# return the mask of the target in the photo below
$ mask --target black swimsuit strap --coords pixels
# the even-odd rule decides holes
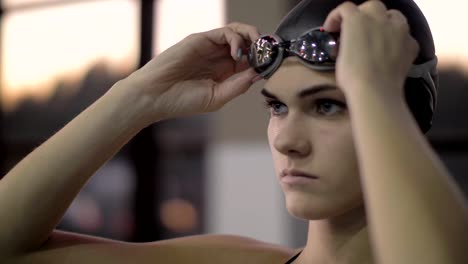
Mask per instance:
[[[290,264],[303,252],[301,251],[298,253],[286,262],[285,264]]]

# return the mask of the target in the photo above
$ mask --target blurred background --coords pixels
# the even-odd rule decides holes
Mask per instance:
[[[282,192],[276,182],[266,136],[267,115],[259,95],[261,83],[216,113],[190,118],[162,122],[145,129],[97,172],[74,201],[58,228],[128,241],[144,242],[203,233],[219,233],[243,235],[270,242],[296,247],[304,244],[306,237],[306,223],[290,217],[285,209]],[[0,0],[0,168],[2,176],[20,160],[103,94],[118,80],[123,78],[162,51],[191,33],[209,30],[236,21],[255,25],[264,33],[273,31],[284,14],[299,1],[295,0],[15,0]],[[461,26],[468,24],[468,19],[462,10],[468,10],[468,2],[454,0],[416,0],[425,14],[432,29],[440,64],[440,98],[433,129],[427,136],[466,195],[468,190],[468,36],[459,33]]]

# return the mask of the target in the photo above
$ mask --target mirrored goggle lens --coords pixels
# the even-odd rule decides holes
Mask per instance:
[[[264,36],[255,41],[251,46],[248,55],[248,60],[250,65],[255,68],[256,72],[262,72],[266,70],[270,65],[272,65],[278,55],[278,41],[274,38],[270,36]]]
[[[317,64],[330,63],[334,63],[336,60],[338,52],[338,38],[330,33],[324,32],[318,30],[314,30],[307,33],[295,40],[291,41],[288,51],[293,53],[305,60],[312,63]]]

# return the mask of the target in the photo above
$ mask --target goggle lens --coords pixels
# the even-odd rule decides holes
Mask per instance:
[[[263,36],[257,40],[251,45],[250,50],[248,54],[248,61],[251,66],[255,68],[257,72],[262,72],[266,70],[274,61],[278,55],[278,51],[279,43],[276,39],[271,36]]]
[[[329,34],[319,31],[312,31],[305,34],[296,40],[291,41],[288,51],[293,53],[298,56],[302,59],[310,63],[317,64],[330,63],[334,63],[336,60],[338,52],[338,42],[336,38]]]

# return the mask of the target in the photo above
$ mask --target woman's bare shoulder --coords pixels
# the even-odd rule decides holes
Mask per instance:
[[[180,264],[189,263],[193,264],[202,263],[223,263],[228,264],[233,263],[255,263],[282,264],[294,254],[296,250],[250,238],[232,235],[213,234],[192,236],[145,243],[131,243],[60,231],[54,231],[47,242],[38,250],[21,256],[14,261],[15,264],[32,263],[65,263],[69,264],[80,263],[111,263],[115,264],[126,263],[165,263]]]

